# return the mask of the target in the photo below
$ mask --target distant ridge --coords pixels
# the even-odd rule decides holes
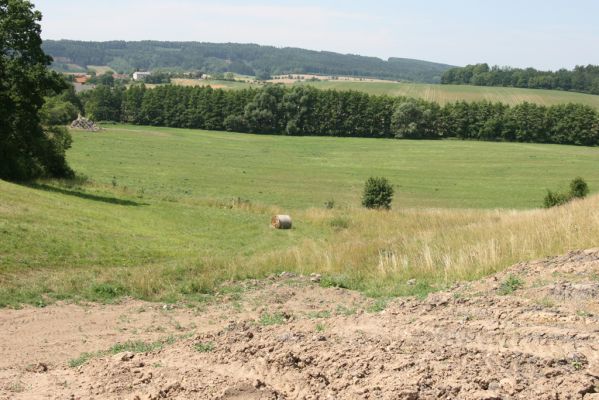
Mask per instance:
[[[100,66],[107,65],[119,72],[130,72],[137,69],[151,70],[160,69],[199,70],[205,72],[230,72],[254,76],[296,73],[351,76],[433,83],[439,83],[444,72],[453,67],[450,65],[406,58],[390,58],[386,61],[379,58],[287,47],[283,48],[253,44],[223,43],[142,41],[132,42],[123,41],[93,42],[66,40],[44,40],[43,49],[55,59],[55,68],[63,70],[75,70],[92,65]]]

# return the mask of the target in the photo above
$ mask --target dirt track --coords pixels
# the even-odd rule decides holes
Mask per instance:
[[[383,306],[347,290],[321,288],[308,278],[284,276],[258,282],[245,282],[245,291],[227,295],[201,309],[173,308],[133,301],[118,305],[99,306],[55,305],[44,309],[0,310],[0,399],[401,399],[599,399],[599,379],[599,249],[571,253],[565,256],[520,264],[496,276],[429,296],[426,300],[397,299]],[[79,367],[68,367],[68,361],[83,352],[99,351],[126,340],[154,341],[170,335],[176,338],[158,350],[142,353],[117,353],[93,358]],[[511,275],[519,277],[525,285],[509,295],[500,295],[501,284]]]

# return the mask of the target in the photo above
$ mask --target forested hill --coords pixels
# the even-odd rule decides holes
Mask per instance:
[[[386,61],[379,58],[322,51],[314,51],[296,48],[279,48],[254,44],[183,42],[142,41],[138,42],[115,41],[107,42],[89,42],[65,40],[56,41],[46,40],[43,44],[44,50],[53,57],[58,68],[73,64],[83,67],[90,65],[107,65],[119,72],[131,72],[138,69],[149,70],[165,68],[184,70],[198,70],[204,72],[232,72],[245,75],[260,76],[294,73],[353,76],[435,83],[440,82],[442,74],[453,66],[418,60],[399,58],[391,58]]]

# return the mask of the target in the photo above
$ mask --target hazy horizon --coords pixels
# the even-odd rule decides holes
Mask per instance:
[[[481,4],[473,0],[458,0],[451,4],[430,0],[416,4],[399,2],[381,1],[373,5],[349,4],[339,1],[319,1],[287,2],[259,1],[251,5],[235,0],[222,1],[218,4],[193,0],[153,1],[130,0],[126,1],[106,0],[102,2],[58,0],[41,0],[33,3],[43,13],[42,34],[43,39],[64,39],[93,41],[126,40],[194,41],[220,43],[253,43],[278,47],[293,47],[383,58],[391,57],[410,58],[454,65],[462,65],[486,62],[493,65],[547,69],[571,68],[576,65],[599,64],[599,54],[594,50],[599,42],[599,24],[595,23],[594,15],[599,15],[599,3],[583,0],[573,2],[533,0],[525,3],[507,0],[499,4]]]

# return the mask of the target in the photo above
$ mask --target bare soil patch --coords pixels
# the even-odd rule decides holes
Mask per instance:
[[[199,308],[128,301],[115,305],[55,305],[42,309],[0,310],[0,398],[8,399],[342,399],[596,399],[599,386],[599,248],[521,264],[482,281],[459,285],[424,299],[394,299],[386,304],[343,289],[319,287],[317,277],[296,277],[288,273],[262,281],[248,281],[236,287],[229,286],[219,297]],[[128,341],[150,342],[170,337],[158,349],[97,354],[74,368],[68,362],[84,352],[97,352]]]

